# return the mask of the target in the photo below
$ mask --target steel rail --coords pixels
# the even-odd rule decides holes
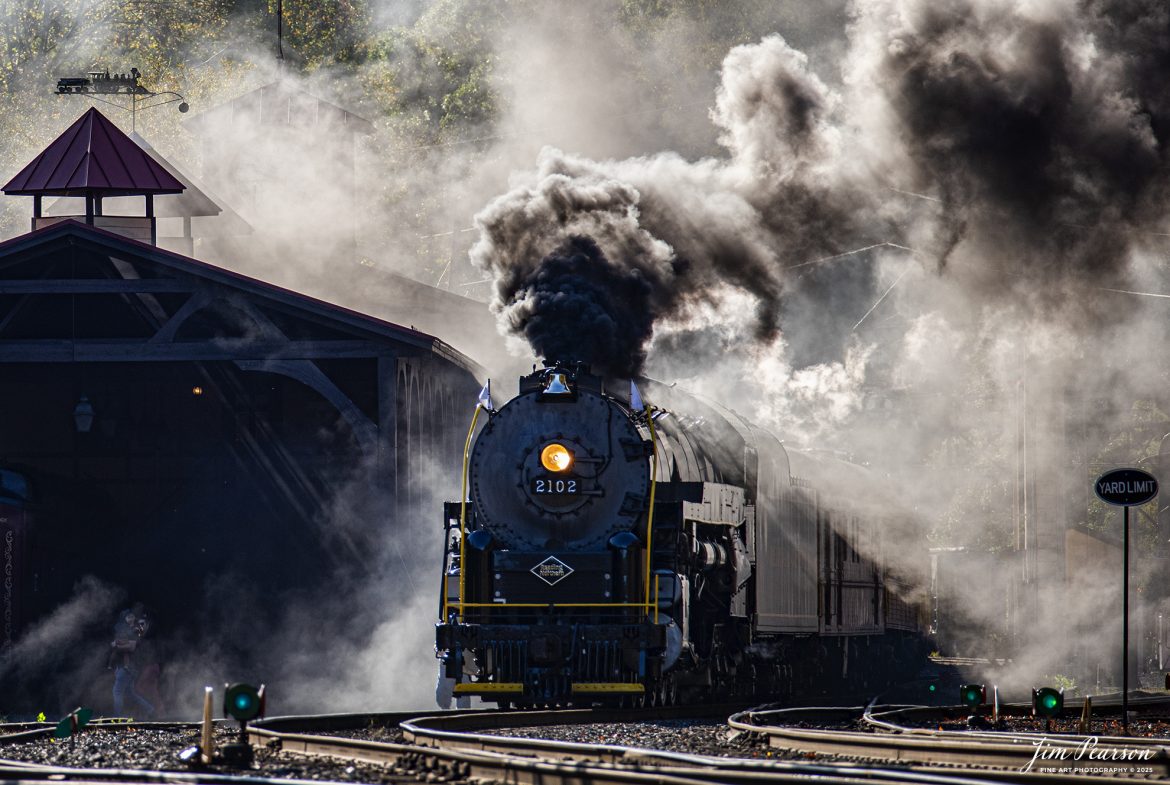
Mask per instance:
[[[980,771],[980,776],[1014,782],[1055,777],[1074,778],[1076,782],[1116,781],[1116,777],[1073,773],[1082,761],[1074,756],[1086,741],[1084,737],[1072,739],[1048,735],[943,731],[899,726],[882,719],[885,715],[909,711],[908,707],[891,708],[889,712],[874,712],[872,707],[787,709],[744,712],[729,718],[729,725],[737,730],[766,735],[770,747],[796,752],[834,755],[930,766],[940,765],[994,767],[1004,771]],[[1135,738],[1107,738],[1105,747],[1142,748],[1152,753],[1151,759],[1135,761],[1089,760],[1081,769],[1116,768],[1136,764],[1165,776],[1170,759],[1164,741],[1152,745],[1134,744]],[[866,719],[868,714],[874,721],[874,726],[886,732],[872,732],[798,728],[779,723],[812,720]],[[1065,759],[1037,758],[1038,742],[1042,737],[1049,750],[1065,752]],[[1037,772],[1038,768],[1063,768],[1068,772]]]
[[[181,783],[193,785],[204,783],[211,785],[306,785],[306,780],[257,776],[220,774],[215,773],[126,769],[86,769],[49,766],[38,764],[0,760],[0,781],[31,782],[63,782],[84,783],[89,782],[112,783]],[[313,780],[314,785],[332,785],[326,780]]]
[[[0,723],[0,745],[8,743],[20,743],[54,736],[57,724],[53,722],[25,722],[21,723]],[[108,729],[117,729],[123,727],[137,727],[155,730],[186,730],[200,727],[199,723],[179,722],[136,722],[113,718],[99,718],[88,723],[84,728],[89,729],[99,728]]]
[[[773,783],[824,781],[848,783],[916,783],[920,785],[952,785],[1027,780],[1059,785],[1070,782],[1086,784],[1098,781],[1094,777],[1049,775],[1028,778],[1007,776],[1005,772],[925,771],[901,764],[873,766],[847,762],[800,762],[733,758],[668,752],[630,747],[496,736],[473,732],[511,727],[612,721],[617,716],[624,720],[662,718],[663,709],[640,712],[613,712],[582,710],[534,712],[455,712],[412,718],[399,725],[415,745],[393,744],[300,734],[284,734],[266,727],[255,731],[287,751],[348,757],[374,762],[410,763],[429,755],[446,774],[461,766],[466,776],[526,785],[559,785],[639,783],[766,785]],[[680,709],[670,714],[683,717]]]
[[[1086,784],[1116,780],[1079,775],[1021,775],[1017,772],[917,769],[903,761],[885,762],[877,766],[850,762],[761,760],[666,752],[632,747],[511,738],[477,732],[514,727],[695,717],[695,711],[672,706],[641,711],[575,710],[534,712],[462,711],[432,713],[419,717],[418,712],[276,717],[249,725],[247,732],[251,744],[293,753],[358,760],[392,767],[390,775],[433,774],[436,779],[496,780],[518,785],[616,785],[771,785],[775,783],[826,782],[866,785],[907,782],[916,785],[979,785],[987,783],[1033,781],[1049,785]],[[0,780],[94,782],[188,783],[205,782],[221,785],[292,785],[296,780],[198,772],[164,772],[121,769],[72,769],[0,760]],[[415,744],[379,742],[321,734],[398,725]],[[856,717],[862,709],[820,709]],[[872,739],[900,740],[895,734],[865,734]],[[757,734],[765,730],[754,724],[741,728]],[[148,723],[115,725],[129,729]],[[765,710],[759,716],[772,716],[777,712]],[[182,723],[183,728],[195,727],[195,723]]]
[[[418,718],[407,723],[434,746],[425,747],[299,734],[285,734],[265,728],[255,730],[284,750],[309,754],[349,757],[370,762],[399,763],[423,756],[435,757],[447,771],[461,764],[465,776],[528,785],[579,785],[582,781],[597,785],[640,785],[647,782],[668,785],[709,785],[716,782],[732,785],[768,785],[775,783],[822,781],[838,783],[914,783],[918,785],[976,785],[991,781],[967,775],[915,772],[900,768],[865,767],[854,764],[805,763],[750,760],[670,753],[637,748],[503,737],[457,732],[449,728],[472,725],[480,729],[498,729],[512,725],[571,723],[603,720],[595,714],[589,718],[587,709],[553,712],[500,713],[496,712],[456,713]],[[426,730],[427,724],[438,724],[448,730]]]
[[[1170,740],[1164,738],[1135,736],[1112,736],[1093,734],[1074,734],[1038,731],[1002,731],[978,729],[966,730],[938,729],[900,724],[894,720],[911,721],[954,721],[971,715],[971,709],[964,707],[898,707],[875,713],[870,706],[866,708],[861,720],[877,731],[907,736],[917,736],[941,739],[971,739],[1030,744],[1034,745],[1042,739],[1050,747],[1073,749],[1081,748],[1089,738],[1094,739],[1097,746],[1134,748],[1143,747],[1162,752],[1159,761],[1164,757],[1170,763]],[[1022,716],[1031,709],[1023,704],[1005,704],[1000,711],[1007,716]],[[1131,701],[1130,705],[1151,705],[1168,702],[1164,699],[1140,704]]]
[[[923,723],[934,722],[952,722],[966,719],[974,713],[968,707],[929,707],[915,706],[872,712],[867,708],[860,719],[868,726],[879,732],[901,735],[916,735],[936,737],[1005,739],[1016,738],[1032,741],[1039,739],[1083,741],[1086,734],[1071,735],[1067,732],[1021,731],[982,729],[961,730],[932,728],[921,725],[901,725],[898,721]],[[1099,739],[1136,744],[1168,745],[1170,741],[1164,738],[1132,736],[1128,737],[1115,737],[1087,733]],[[1030,714],[1020,705],[1001,706],[1001,715],[1018,718]],[[1099,724],[1103,718],[1096,716],[1093,720]],[[1068,712],[1065,717],[1075,717],[1075,712]],[[988,715],[980,714],[985,719],[990,719]]]

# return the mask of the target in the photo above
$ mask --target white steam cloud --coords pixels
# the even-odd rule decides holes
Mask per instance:
[[[858,0],[852,4],[843,70],[822,79],[780,34],[733,48],[724,60],[711,118],[724,153],[694,160],[669,152],[603,160],[549,148],[476,218],[481,233],[471,258],[496,281],[494,306],[507,328],[532,339],[550,263],[563,266],[562,248],[575,236],[592,237],[610,266],[647,283],[641,303],[652,325],[611,368],[629,367],[709,392],[808,446],[848,451],[903,488],[907,507],[934,521],[934,544],[1000,548],[1031,538],[1023,591],[1041,604],[1019,607],[1062,609],[1022,632],[1021,670],[1042,671],[1047,663],[1109,661],[1113,645],[1053,647],[1069,617],[1087,622],[1100,613],[1101,587],[1084,587],[1062,561],[1066,525],[1113,526],[1087,503],[1086,490],[1097,467],[1143,459],[1154,449],[1146,435],[1123,450],[1115,434],[1170,427],[1170,421],[1136,422],[1143,401],[1158,401],[1167,366],[1148,351],[1167,339],[1161,294],[1170,292],[1166,248],[1170,97],[1160,76],[1170,50],[1164,33],[1170,14],[1161,4],[1134,0],[1078,2]],[[972,589],[962,600],[1003,622],[1002,592]],[[1021,577],[1005,569],[1001,583]]]

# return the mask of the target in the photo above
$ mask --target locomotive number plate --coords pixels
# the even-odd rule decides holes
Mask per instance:
[[[581,493],[580,482],[575,478],[564,478],[542,477],[531,480],[531,492],[535,495],[576,495]]]

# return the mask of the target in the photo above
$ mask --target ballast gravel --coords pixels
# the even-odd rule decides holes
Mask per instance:
[[[745,758],[782,759],[802,756],[790,756],[780,751],[769,749],[766,740],[756,735],[731,731],[725,722],[714,722],[710,720],[663,720],[645,722],[568,725],[513,728],[491,731],[490,735],[593,744],[612,745],[709,756]]]
[[[29,763],[52,767],[118,769],[179,772],[338,782],[401,783],[407,778],[379,765],[312,756],[305,756],[254,747],[254,764],[247,769],[216,763],[207,766],[191,767],[179,760],[178,753],[200,742],[198,730],[153,729],[140,727],[96,728],[86,730],[69,740],[41,739],[15,743],[0,744],[0,763]],[[238,735],[229,729],[217,729],[217,746],[233,741]]]

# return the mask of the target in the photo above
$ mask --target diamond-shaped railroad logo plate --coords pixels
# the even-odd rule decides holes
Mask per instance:
[[[531,569],[531,572],[539,578],[545,581],[550,586],[554,585],[565,578],[575,570],[555,557],[551,555]]]

